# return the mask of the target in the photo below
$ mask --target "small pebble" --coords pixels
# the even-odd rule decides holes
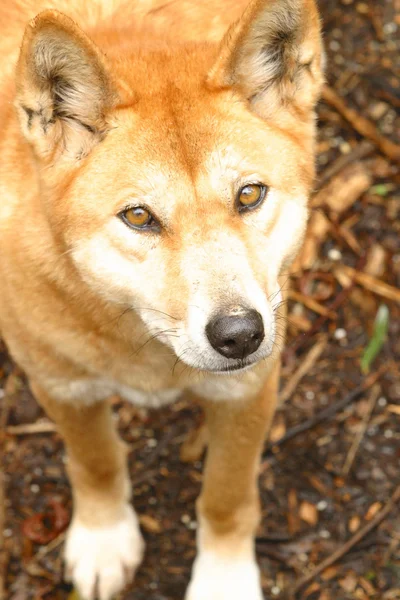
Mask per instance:
[[[187,514],[183,514],[181,518],[181,522],[187,525],[191,522],[190,516]]]
[[[349,154],[351,150],[351,147],[349,143],[347,142],[342,142],[339,147],[341,153],[344,154]]]
[[[382,469],[381,469],[378,467],[374,467],[371,472],[371,475],[374,480],[381,480],[385,479],[385,474]]]
[[[298,559],[302,562],[308,562],[309,558],[307,554],[305,553],[301,553],[298,555]]]
[[[35,484],[32,484],[30,487],[31,492],[35,494],[39,493],[40,489],[39,485]]]
[[[5,529],[4,528],[3,533],[4,538],[8,538],[12,537],[13,533],[11,529]]]
[[[334,57],[334,62],[339,65],[343,65],[345,62],[345,60],[343,56],[339,54],[336,54]]]
[[[333,248],[329,250],[328,254],[328,258],[331,260],[336,262],[341,260],[342,258],[342,254],[339,249]]]
[[[384,431],[384,437],[387,439],[392,439],[394,434],[392,430],[388,429]]]
[[[321,530],[319,533],[320,537],[324,539],[329,539],[331,536],[330,532],[326,530]]]
[[[147,441],[147,446],[151,448],[155,448],[156,447],[158,443],[156,439],[152,438]]]
[[[394,22],[390,22],[383,25],[383,29],[385,34],[390,35],[396,32],[398,28],[398,25]]]
[[[342,340],[346,338],[347,337],[347,333],[345,329],[341,328],[339,328],[335,330],[334,334],[334,338],[337,340]]]
[[[328,506],[328,502],[324,500],[322,500],[317,503],[317,510],[320,511],[325,511]]]
[[[158,586],[157,582],[153,581],[149,583],[149,585],[150,589],[155,590],[159,587]]]
[[[315,399],[315,393],[313,391],[309,390],[305,392],[305,395],[307,400],[311,401]]]
[[[378,406],[381,407],[385,407],[387,404],[387,399],[384,397],[380,397],[378,400]]]
[[[278,596],[281,592],[281,590],[278,586],[274,586],[271,590],[271,594],[274,596]]]

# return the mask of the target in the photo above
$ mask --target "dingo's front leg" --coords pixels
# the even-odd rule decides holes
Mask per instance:
[[[260,511],[257,484],[260,457],[265,437],[270,425],[276,406],[279,366],[277,366],[266,382],[262,391],[255,399],[227,402],[206,402],[207,423],[209,430],[209,445],[204,478],[203,490],[197,505],[199,526],[198,535],[198,555],[194,564],[192,578],[185,600],[263,600],[259,572],[255,556],[254,539],[260,516]]]
[[[136,515],[129,502],[130,488],[126,466],[126,451],[123,443],[119,438],[112,421],[111,409],[106,401],[85,406],[52,400],[40,387],[33,384],[32,389],[37,399],[56,424],[66,444],[68,459],[67,468],[72,486],[74,505],[74,512],[65,547],[66,576],[72,580],[83,600],[109,600],[122,589],[133,577],[143,555],[143,544]]]

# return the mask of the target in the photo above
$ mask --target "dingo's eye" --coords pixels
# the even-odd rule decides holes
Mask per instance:
[[[240,213],[241,212],[255,208],[261,204],[265,197],[267,190],[267,186],[260,184],[248,184],[240,189],[237,198],[238,209]]]
[[[159,225],[152,215],[146,208],[142,207],[134,207],[122,211],[119,215],[124,222],[131,228],[141,230],[146,229],[159,230]]]

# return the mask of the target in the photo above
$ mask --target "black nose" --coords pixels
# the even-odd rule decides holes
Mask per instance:
[[[226,314],[216,316],[206,327],[207,336],[213,348],[222,355],[228,358],[236,359],[240,358],[243,359],[256,351],[264,338],[264,329],[262,317],[256,310],[244,310],[238,314]]]

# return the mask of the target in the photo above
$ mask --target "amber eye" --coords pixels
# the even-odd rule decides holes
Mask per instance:
[[[120,216],[125,223],[132,228],[140,230],[147,229],[158,230],[159,226],[157,222],[146,208],[142,207],[135,207],[124,210],[120,215]]]
[[[240,189],[237,197],[237,201],[239,212],[252,209],[258,206],[264,200],[267,190],[267,186],[260,184],[248,184]]]

